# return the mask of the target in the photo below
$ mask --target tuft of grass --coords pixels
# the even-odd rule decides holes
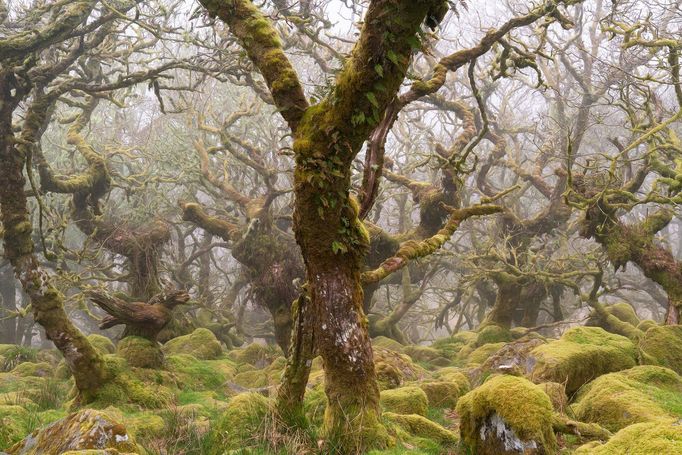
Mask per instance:
[[[3,354],[4,360],[0,366],[0,371],[5,372],[11,371],[13,369],[18,365],[25,362],[35,362],[37,359],[38,350],[27,346],[16,345],[7,350]]]

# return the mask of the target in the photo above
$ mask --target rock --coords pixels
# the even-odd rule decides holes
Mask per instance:
[[[101,411],[85,409],[61,419],[42,429],[34,431],[31,435],[8,450],[9,455],[59,455],[69,451],[114,449],[120,453],[138,453],[140,450],[131,436],[123,425],[113,420]]]
[[[663,455],[682,454],[682,426],[679,420],[672,419],[665,422],[647,423],[642,423],[631,425],[619,431],[604,444],[592,443],[581,446],[575,451],[575,455]]]
[[[657,326],[647,329],[638,347],[643,363],[664,366],[676,371],[678,374],[682,374],[682,325]]]
[[[209,360],[216,359],[222,356],[223,352],[220,343],[215,336],[210,330],[203,328],[199,328],[190,334],[182,336],[169,340],[163,347],[163,352],[168,355],[189,354],[200,360]]]
[[[118,343],[117,351],[117,355],[126,359],[129,365],[133,367],[144,368],[159,368],[163,366],[164,362],[164,356],[158,343],[138,336],[127,336]]]
[[[99,351],[103,354],[112,354],[116,352],[116,347],[112,341],[108,338],[104,336],[97,334],[90,334],[87,338],[90,343]]]
[[[471,450],[478,455],[529,454],[555,453],[557,445],[552,425],[553,411],[551,401],[541,388],[524,378],[507,375],[498,375],[490,378],[480,386],[459,399],[456,410],[460,417],[460,431],[462,439]]]
[[[408,386],[390,390],[385,390],[380,393],[380,399],[382,407],[387,411],[399,414],[416,414],[426,416],[428,409],[428,398],[426,394],[421,388],[414,386]]]
[[[420,415],[414,414],[399,414],[388,412],[384,412],[383,417],[389,421],[399,426],[410,435],[431,440],[439,444],[442,448],[456,445],[459,441],[456,434],[450,431]]]
[[[465,359],[467,365],[479,365],[485,363],[488,359],[490,357],[495,354],[507,344],[506,342],[500,342],[494,343],[485,344],[479,347],[468,353]],[[463,349],[460,353],[460,357],[467,350]]]
[[[682,418],[682,378],[673,371],[667,368],[647,365],[601,376],[590,383],[579,393],[572,408],[578,421],[597,423],[611,431],[617,431],[635,423],[666,421],[672,418]]]
[[[491,355],[484,360],[479,367],[469,373],[474,384],[479,384],[481,378],[489,376],[493,374],[508,374],[520,376],[524,375],[532,371],[536,363],[536,359],[533,353],[533,349],[546,343],[544,340],[538,337],[531,337],[527,336],[518,340],[504,344]],[[477,349],[470,357],[475,355]],[[498,346],[496,345],[486,345],[489,346]]]
[[[371,340],[372,346],[376,348],[377,347],[388,349],[397,352],[402,352],[404,345],[403,345],[397,341],[387,337],[383,336],[377,336]]]
[[[402,351],[411,357],[415,362],[419,362],[423,364],[428,364],[427,366],[433,367],[442,366],[446,366],[450,364],[450,360],[444,357],[440,351],[431,347],[425,346],[405,346]]]
[[[546,382],[538,385],[548,396],[552,403],[554,410],[560,413],[564,413],[568,406],[568,398],[563,384],[552,382]]]
[[[599,327],[576,327],[567,331],[560,339],[539,346],[533,349],[531,353],[536,358],[536,363],[530,375],[534,382],[557,382],[566,384],[566,392],[570,396],[586,383],[603,374],[630,368],[636,365],[635,347],[629,339],[620,335],[612,334]]]
[[[642,320],[637,326],[637,328],[643,332],[645,332],[651,328],[653,327],[657,327],[659,326],[655,321],[651,320]]]
[[[375,369],[381,389],[392,389],[401,386],[407,381],[415,381],[426,377],[428,374],[424,368],[414,363],[409,356],[388,349],[380,348],[374,348],[374,357]]]

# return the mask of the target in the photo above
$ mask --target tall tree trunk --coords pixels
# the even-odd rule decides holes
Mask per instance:
[[[63,354],[67,365],[73,374],[81,399],[88,401],[108,378],[102,357],[68,318],[63,306],[64,296],[51,283],[51,277],[40,267],[34,252],[34,245],[31,237],[32,229],[24,186],[26,182],[23,173],[27,158],[14,147],[14,138],[12,130],[12,115],[16,105],[11,92],[20,90],[14,83],[14,76],[0,70],[0,183],[0,219],[3,225],[5,255],[12,265],[15,273],[31,301],[34,318],[45,330],[47,336]]]

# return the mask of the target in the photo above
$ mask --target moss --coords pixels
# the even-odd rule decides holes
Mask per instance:
[[[51,455],[61,454],[70,450],[110,449],[124,453],[139,453],[140,450],[133,438],[122,424],[112,419],[103,412],[90,409],[86,409],[75,413],[71,414],[45,428],[35,431],[30,437],[9,449],[8,453],[12,454],[33,455]]]
[[[466,358],[466,362],[468,365],[477,364],[481,364],[485,362],[488,358],[497,352],[507,344],[504,342],[495,343],[485,344],[477,348],[468,354]]]
[[[602,376],[594,380],[581,391],[572,407],[578,420],[589,422],[595,422],[612,431],[617,431],[629,425],[636,423],[668,420],[672,417],[682,417],[682,378],[674,372],[666,368],[654,366],[639,366],[631,369]]]
[[[318,386],[308,390],[307,391],[304,398],[304,410],[306,417],[311,424],[315,426],[321,425],[327,404],[327,399],[323,387]]]
[[[201,361],[190,355],[186,354],[168,356],[166,359],[166,368],[177,375],[182,388],[186,389],[202,391],[203,390],[214,390],[219,388],[226,382],[232,379],[235,373],[235,368],[230,364],[229,360],[205,361]]]
[[[103,354],[113,354],[116,350],[114,343],[108,338],[104,336],[97,334],[90,334],[87,338],[90,343],[98,350]]]
[[[682,453],[682,428],[677,420],[670,420],[665,422],[647,423],[642,423],[631,425],[618,432],[604,444],[588,444],[577,449],[574,455],[626,455],[677,454]]]
[[[372,347],[378,347],[388,349],[397,352],[402,352],[405,346],[397,341],[387,337],[383,336],[378,336],[372,339]]]
[[[534,446],[544,449],[546,453],[554,453],[556,449],[556,441],[552,427],[552,417],[553,413],[551,401],[541,388],[523,378],[505,375],[494,376],[477,388],[460,398],[456,408],[461,420],[460,429],[462,439],[474,452],[481,455],[506,453],[504,446],[513,443],[519,447],[530,448]],[[501,430],[505,433],[506,439],[500,437]]]
[[[566,393],[564,384],[560,384],[555,382],[546,382],[539,384],[539,387],[547,394],[551,401],[553,407],[555,411],[563,413],[568,406],[568,398]]]
[[[466,383],[462,382],[441,381],[423,382],[418,385],[426,394],[428,398],[428,403],[431,408],[455,408],[458,398],[460,397],[469,391],[469,385],[465,378]]]
[[[257,393],[250,392],[237,395],[231,400],[222,416],[216,425],[216,430],[220,443],[221,449],[237,449],[251,445],[258,440],[263,433],[263,426],[266,415],[270,412],[270,401],[265,397]]]
[[[244,348],[230,351],[228,357],[238,363],[242,363],[251,365],[257,368],[263,368],[271,363],[276,358],[280,356],[282,353],[272,346],[268,346],[257,343],[252,343]]]
[[[108,406],[132,403],[144,408],[164,408],[175,402],[175,396],[167,387],[154,383],[145,382],[136,377],[130,369],[124,359],[114,356],[105,356],[105,367],[108,371],[109,377],[114,378],[96,391],[89,405],[95,408],[104,408]]]
[[[450,364],[450,361],[442,355],[441,351],[431,347],[425,346],[404,346],[403,352],[411,357],[416,362],[430,366],[446,366]]]
[[[29,417],[28,411],[22,407],[17,405],[0,405],[0,451],[7,448],[21,440],[27,434],[26,423]]]
[[[658,365],[670,368],[680,374],[682,374],[682,325],[668,326],[657,326],[647,329],[638,346],[640,354],[643,363]]]
[[[210,330],[204,328],[200,328],[189,334],[175,338],[167,342],[163,347],[163,352],[168,355],[189,354],[200,360],[211,360],[219,358],[223,352],[220,343],[215,336]]]
[[[25,377],[27,376],[44,377],[52,376],[54,369],[51,365],[45,362],[35,363],[29,362],[25,362],[16,366],[11,372],[13,374],[17,376],[21,376]]]
[[[492,343],[508,342],[513,340],[513,336],[510,330],[501,326],[494,324],[488,324],[479,329],[474,346],[477,347]]]
[[[637,328],[643,332],[645,332],[654,327],[658,327],[658,325],[655,321],[647,319],[645,319],[640,322],[637,326]]]
[[[566,393],[571,395],[586,383],[603,374],[630,368],[635,366],[635,349],[633,343],[625,337],[607,332],[603,329],[598,327],[576,327],[568,331],[558,340],[536,347],[532,352],[536,359],[536,363],[531,374],[534,381],[539,382],[551,382],[566,383]]]
[[[264,375],[262,371],[258,370],[253,370],[239,373],[233,378],[233,382],[242,387],[247,388],[256,388],[263,387],[268,385],[268,379],[266,375]]]
[[[387,411],[402,414],[417,414],[425,416],[428,410],[428,398],[426,394],[421,388],[414,386],[408,386],[390,390],[385,390],[380,393],[380,399],[382,407]]]
[[[429,420],[425,417],[417,414],[399,414],[388,412],[384,412],[383,417],[389,421],[399,426],[411,435],[414,436],[434,441],[439,445],[442,450],[448,447],[453,447],[458,444],[459,440],[456,434]]]
[[[417,380],[427,376],[426,370],[414,363],[408,355],[378,347],[374,349],[374,357],[375,369],[378,381],[381,389],[392,389],[401,386],[404,382]]]
[[[127,336],[118,343],[117,351],[117,355],[125,359],[130,366],[141,368],[159,368],[163,366],[164,362],[164,357],[162,352],[158,343],[141,337],[133,336]]]
[[[635,327],[639,326],[640,320],[636,313],[631,305],[625,302],[621,302],[603,307],[607,314],[615,316],[620,320],[628,323]],[[601,327],[610,332],[618,333],[617,327],[613,327],[607,320],[605,320],[593,311],[585,325]]]

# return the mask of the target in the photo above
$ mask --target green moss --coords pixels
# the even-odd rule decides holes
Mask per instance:
[[[136,377],[130,369],[124,359],[114,356],[105,356],[105,367],[112,379],[97,391],[89,405],[95,408],[104,408],[108,406],[132,403],[144,408],[164,408],[175,402],[175,397],[171,390],[164,386],[154,383],[145,382]]]
[[[673,417],[682,418],[682,378],[674,372],[666,368],[654,366],[639,366],[631,369],[602,376],[589,383],[580,393],[572,407],[578,420],[597,423],[612,431],[617,431],[631,424],[645,422],[664,421]]]
[[[141,337],[133,336],[128,336],[119,342],[117,348],[117,355],[125,359],[130,366],[141,368],[159,368],[163,366],[164,362],[164,357],[162,352],[158,343]]]
[[[641,340],[638,347],[640,354],[643,363],[664,366],[672,369],[682,375],[682,325],[668,326],[659,326],[657,325],[648,329]]]
[[[536,347],[532,352],[536,359],[536,363],[532,371],[532,379],[537,382],[551,382],[566,383],[566,393],[571,395],[586,383],[603,374],[630,368],[635,366],[635,349],[633,343],[625,337],[607,332],[603,329],[598,327],[577,327],[568,331],[558,340]]]
[[[555,411],[563,413],[568,406],[568,398],[566,393],[564,384],[560,384],[555,382],[546,382],[538,385],[548,396],[550,398],[553,407]]]
[[[103,354],[112,354],[116,351],[116,347],[112,341],[108,338],[104,336],[97,334],[90,334],[87,338],[90,343],[98,350]]]
[[[442,352],[432,347],[424,346],[405,346],[402,351],[411,357],[415,362],[432,367],[440,366],[441,367],[449,365],[450,361],[442,355]]]
[[[628,426],[617,433],[604,444],[593,443],[581,447],[576,450],[575,455],[628,455],[677,454],[682,453],[682,428],[677,420],[670,420],[665,422],[647,423],[641,423]]]
[[[35,363],[30,362],[26,362],[18,365],[10,372],[16,376],[20,376],[27,377],[25,376],[46,377],[50,376],[54,373],[54,368],[49,364],[45,362]]]
[[[266,375],[264,375],[262,371],[258,370],[254,370],[252,371],[248,371],[236,374],[233,380],[233,382],[242,387],[247,388],[255,388],[264,387],[268,385],[268,379]]]
[[[405,431],[411,435],[433,441],[443,450],[457,445],[459,441],[456,434],[429,420],[424,416],[416,414],[401,414],[385,412],[382,417],[399,426]]]
[[[374,350],[374,356],[375,370],[377,374],[377,379],[381,389],[392,389],[401,386],[404,382],[417,380],[427,376],[426,370],[413,362],[409,356],[387,349],[377,347]]]
[[[488,344],[492,343],[509,342],[513,340],[513,336],[510,330],[498,325],[492,324],[488,324],[479,329],[476,336],[475,347],[479,347]]]
[[[466,360],[467,365],[477,364],[481,364],[485,362],[488,358],[497,352],[508,343],[500,342],[496,343],[485,344],[475,349],[467,355]]]
[[[223,354],[221,344],[210,330],[203,328],[199,328],[190,334],[178,337],[170,340],[163,347],[163,352],[168,355],[189,354],[200,360],[210,360],[219,358]]]
[[[254,445],[263,434],[266,415],[270,412],[270,401],[262,395],[250,392],[237,395],[230,401],[223,415],[217,423],[216,427],[221,449],[238,449]]]
[[[630,324],[634,327],[638,326],[640,322],[639,318],[631,305],[625,302],[622,302],[603,307],[607,313],[616,317],[622,321]],[[610,325],[608,321],[600,317],[594,310],[586,323],[587,326],[594,326],[601,327],[610,332],[614,333],[618,333],[617,328]]]
[[[523,447],[531,447],[535,445],[544,449],[546,453],[554,453],[556,449],[556,441],[552,427],[552,419],[553,411],[550,399],[540,388],[524,378],[505,375],[494,376],[477,388],[460,398],[457,405],[457,412],[461,418],[460,431],[463,440],[474,452],[482,455],[498,453],[504,453],[503,447],[506,442],[499,439],[500,421],[507,431],[507,442],[513,441]]]
[[[428,398],[428,403],[430,407],[437,408],[455,408],[458,398],[460,397],[469,391],[469,384],[464,377],[465,382],[437,381],[425,382],[419,383],[419,387],[425,392]]]
[[[643,332],[647,332],[650,328],[657,327],[658,325],[655,321],[647,319],[646,320],[642,320],[637,326],[637,328]]]
[[[212,390],[219,389],[224,383],[233,378],[235,369],[228,360],[206,361],[202,361],[188,354],[182,354],[166,357],[166,368],[177,375],[182,389],[195,390]]]
[[[270,364],[277,357],[281,356],[281,352],[272,346],[268,346],[257,343],[252,343],[244,348],[230,351],[229,357],[237,363],[243,363],[251,365],[257,368],[262,368]]]
[[[383,336],[378,336],[372,339],[372,343],[373,347],[378,347],[395,351],[396,352],[402,352],[404,347],[405,346],[397,341],[387,337]]]
[[[9,447],[21,440],[28,432],[26,427],[29,416],[28,411],[22,407],[17,405],[0,405],[0,451]]]
[[[414,386],[408,386],[390,390],[385,390],[380,393],[380,399],[382,407],[387,411],[402,414],[417,414],[425,416],[428,410],[428,398],[426,394],[421,388]]]

